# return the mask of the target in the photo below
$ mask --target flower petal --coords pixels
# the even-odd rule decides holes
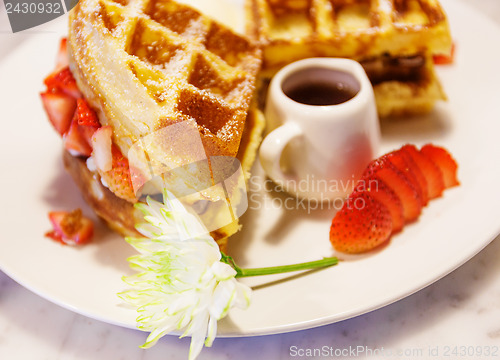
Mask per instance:
[[[142,348],[149,348],[154,345],[155,345],[158,340],[165,335],[170,332],[174,330],[175,328],[176,327],[169,323],[162,327],[161,328],[157,328],[152,331],[147,338],[145,343],[140,347]]]
[[[215,262],[212,266],[212,270],[215,276],[218,281],[224,281],[235,277],[237,273],[236,272],[231,266],[225,263],[223,263],[219,261],[220,262]]]
[[[243,309],[245,309],[249,307],[251,302],[252,292],[251,288],[244,284],[240,282],[236,281],[236,291],[237,293],[235,301],[233,305],[238,308]]]
[[[204,312],[203,314],[199,314],[198,318],[195,318],[192,324],[190,331],[192,335],[191,340],[189,355],[189,360],[194,360],[198,356],[202,349],[204,344],[205,338],[207,333],[208,321],[208,313]]]
[[[217,332],[217,320],[214,316],[210,316],[209,320],[208,327],[207,337],[205,341],[205,346],[207,347],[211,347],[216,336]]]
[[[235,285],[233,281],[225,281],[219,283],[216,288],[214,292],[212,300],[212,304],[210,308],[210,314],[218,320],[224,317],[231,306],[236,296],[236,289]]]
[[[164,205],[148,197],[147,203],[136,206],[143,212],[146,223],[137,227],[144,237],[126,239],[139,253],[128,258],[130,267],[138,272],[134,275],[122,277],[124,281],[132,288],[119,294],[120,298],[135,307],[138,313],[137,328],[151,332],[142,348],[153,346],[162,336],[174,330],[184,330],[182,336],[191,336],[189,360],[196,358],[204,345],[211,346],[217,334],[217,321],[225,316],[231,307],[236,305],[242,307],[247,306],[250,298],[250,288],[241,284],[235,279],[236,271],[229,265],[220,261],[222,257],[218,245],[197,216],[189,212],[178,199],[165,190],[164,195]]]

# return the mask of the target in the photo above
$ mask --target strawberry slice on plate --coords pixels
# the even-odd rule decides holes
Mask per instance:
[[[330,230],[330,242],[336,250],[346,253],[359,253],[371,250],[387,241],[391,235],[392,229],[392,222],[391,215],[388,209],[365,192],[359,192],[355,191],[349,197],[335,217],[332,222]]]
[[[63,211],[55,211],[49,213],[49,218],[53,226],[53,230],[49,231],[45,235],[63,244],[70,245],[79,245],[87,243],[91,240],[94,231],[94,227],[91,220],[82,215],[81,209],[77,209],[71,212]]]
[[[422,199],[418,190],[414,184],[400,171],[396,168],[388,158],[384,156],[371,162],[362,175],[362,179],[367,182],[371,180],[381,181],[385,183],[390,189],[394,191],[401,201],[403,208],[403,214],[406,222],[414,221],[420,215],[422,207]]]
[[[411,156],[415,163],[419,168],[426,180],[427,186],[428,198],[433,199],[441,196],[445,188],[444,183],[443,177],[441,172],[437,165],[427,157],[421,154],[419,150],[413,145],[406,145],[401,149]]]
[[[40,94],[44,108],[52,125],[60,135],[64,135],[69,129],[77,104],[76,100],[72,97],[62,92],[45,92]]]
[[[357,183],[356,191],[366,191],[368,195],[386,207],[390,212],[392,219],[392,232],[399,232],[403,227],[405,222],[402,202],[395,192],[382,181],[380,180],[363,180]]]
[[[418,192],[422,200],[422,206],[426,205],[428,202],[428,195],[427,182],[424,176],[409,154],[401,149],[400,150],[394,151],[386,155],[385,155],[397,169],[403,173],[413,185]]]
[[[457,163],[445,149],[432,145],[426,145],[419,151],[414,145],[406,145],[399,149],[372,161],[365,170],[353,193],[349,197],[343,207],[334,217],[330,230],[330,241],[336,250],[348,253],[359,253],[369,251],[388,240],[394,232],[401,230],[405,223],[417,219],[426,200],[440,196],[445,187],[459,185],[456,175],[457,169]]]
[[[422,147],[420,151],[421,153],[435,163],[440,170],[443,177],[444,184],[445,188],[447,188],[459,185],[459,182],[457,178],[457,169],[458,167],[456,162],[446,149],[431,144],[427,144]]]

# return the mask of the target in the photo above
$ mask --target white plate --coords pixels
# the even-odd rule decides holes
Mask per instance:
[[[488,244],[500,230],[500,221],[496,212],[500,195],[500,178],[499,155],[500,111],[498,96],[500,48],[491,45],[500,43],[500,28],[457,1],[442,1],[450,17],[457,48],[455,65],[439,68],[439,74],[450,99],[448,103],[440,104],[432,114],[423,118],[383,123],[383,152],[409,142],[419,145],[430,142],[447,147],[458,161],[461,186],[447,191],[444,197],[430,202],[417,222],[407,227],[382,250],[365,256],[350,257],[339,266],[278,282],[279,277],[247,279],[246,283],[256,286],[252,305],[247,311],[234,311],[220,325],[221,336],[244,336],[285,332],[327,324],[361,314],[398,300],[435,281],[462,264]],[[124,289],[120,276],[130,273],[126,258],[134,252],[123,240],[98,223],[96,239],[92,244],[79,248],[60,245],[42,236],[50,227],[47,215],[48,210],[82,208],[86,214],[93,214],[82,200],[70,177],[64,172],[60,154],[61,142],[46,120],[37,92],[42,89],[42,80],[52,67],[59,37],[64,32],[65,20],[50,23],[44,30],[56,30],[22,37],[0,60],[2,128],[1,159],[3,200],[1,217],[0,268],[17,281],[43,297],[81,314],[120,326],[135,327],[135,312],[122,306],[116,293]],[[244,230],[231,241],[230,252],[242,266],[255,267],[306,261],[332,255],[327,233],[334,210],[313,211],[309,214],[304,210],[286,211],[279,205],[286,197],[262,190],[262,177],[256,176],[252,182],[254,191],[249,206],[263,208],[249,211],[243,218]],[[1,34],[0,39],[14,35]]]

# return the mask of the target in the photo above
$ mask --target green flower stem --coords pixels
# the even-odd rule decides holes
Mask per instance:
[[[334,257],[324,258],[320,260],[289,265],[278,266],[257,268],[243,269],[236,265],[233,258],[222,253],[222,257],[221,261],[226,263],[233,267],[237,273],[236,278],[255,276],[266,275],[283,273],[296,271],[316,269],[321,268],[337,265],[338,263],[338,258]]]

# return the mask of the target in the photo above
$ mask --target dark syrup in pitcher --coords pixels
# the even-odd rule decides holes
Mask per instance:
[[[313,83],[303,83],[287,91],[286,95],[293,100],[302,104],[319,106],[336,105],[341,104],[353,98],[357,93],[357,91],[345,86],[341,83],[321,82],[315,82]]]
[[[290,75],[284,81],[282,85],[283,92],[291,99],[302,104],[317,106],[325,106],[342,104],[354,98],[360,89],[360,84],[351,74],[338,70],[323,68],[316,68],[314,67],[301,70]]]

